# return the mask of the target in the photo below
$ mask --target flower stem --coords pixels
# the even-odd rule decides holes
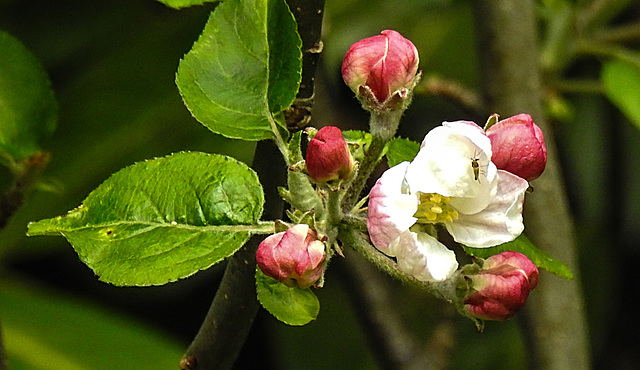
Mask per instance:
[[[370,123],[370,131],[372,135],[372,141],[358,170],[356,177],[347,191],[343,199],[342,205],[344,210],[350,210],[357,201],[366,184],[368,179],[381,159],[381,157],[386,145],[394,136],[398,128],[400,119],[404,111],[402,110],[396,110],[392,111],[371,112]]]

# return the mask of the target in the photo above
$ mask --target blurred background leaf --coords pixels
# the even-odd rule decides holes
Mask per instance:
[[[604,85],[605,94],[626,116],[640,131],[640,64],[632,64],[632,63],[614,59],[610,61],[605,62],[602,71],[602,78]]]
[[[32,155],[40,149],[40,141],[51,134],[55,128],[57,108],[56,101],[47,74],[39,62],[19,41],[8,34],[0,30],[0,165],[7,158],[11,161],[18,161]]]
[[[44,290],[22,281],[4,279],[0,285],[0,308],[6,349],[10,359],[11,369],[67,369],[71,370],[88,369],[153,369],[170,368],[169,364],[178,362],[184,350],[179,341],[162,335],[159,331],[150,329],[132,319],[81,299],[51,290]]]

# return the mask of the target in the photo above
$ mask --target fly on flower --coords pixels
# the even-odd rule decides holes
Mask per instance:
[[[489,164],[485,165],[481,165],[480,163],[480,159],[478,156],[480,152],[475,152],[473,156],[474,157],[469,158],[471,159],[471,166],[475,181],[481,182],[480,177],[480,175],[486,175],[486,170]]]

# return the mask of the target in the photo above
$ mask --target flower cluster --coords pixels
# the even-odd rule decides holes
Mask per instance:
[[[370,194],[367,224],[371,240],[377,248],[388,255],[396,258],[399,268],[404,272],[424,281],[438,281],[448,279],[458,267],[455,254],[435,237],[434,225],[442,223],[455,241],[467,246],[480,248],[493,246],[514,240],[523,230],[522,211],[525,192],[529,186],[527,181],[505,170],[499,170],[492,161],[492,142],[481,127],[469,121],[444,122],[427,134],[422,143],[420,151],[412,162],[404,162],[386,171],[373,187]]]

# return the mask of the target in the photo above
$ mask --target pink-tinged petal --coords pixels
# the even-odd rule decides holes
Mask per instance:
[[[264,274],[290,286],[294,286],[293,280],[297,281],[299,287],[305,289],[314,284],[322,274],[323,267],[322,263],[325,258],[324,244],[317,239],[317,234],[305,224],[298,224],[291,227],[286,231],[269,236],[260,244],[256,253],[256,262]]]
[[[476,274],[468,276],[471,282],[471,292],[465,299],[465,307],[471,315],[482,319],[493,320],[505,320],[513,316],[523,307],[530,292],[536,287],[539,276],[537,268],[526,256],[516,252],[506,251],[488,258],[480,271]]]
[[[381,251],[391,256],[389,249],[389,245],[399,234],[408,229],[418,220],[413,216],[417,210],[418,202],[417,196],[409,194],[403,194],[402,190],[404,178],[408,162],[403,162],[385,171],[372,189],[369,196],[367,226],[372,243]]]
[[[361,40],[353,44],[345,56],[342,66],[342,75],[345,82],[354,92],[359,93],[360,86],[367,86],[379,102],[384,102],[391,94],[400,89],[412,87],[417,73],[419,59],[417,50],[413,44],[396,31],[390,30],[385,30],[378,35]]]
[[[547,155],[545,142],[543,134],[540,128],[536,125],[528,114],[520,114],[501,121],[492,126],[487,130],[487,134],[490,139],[494,153],[492,159],[498,168],[508,171],[525,179],[531,181],[540,176],[544,170],[546,165]]]
[[[528,187],[527,181],[506,171],[498,170],[498,185],[496,195],[492,199],[490,204],[483,210],[473,215],[460,214],[459,219],[454,222],[445,224],[447,229],[456,242],[472,247],[488,247],[511,241],[521,234],[524,229],[522,218],[522,210],[525,192]]]
[[[405,273],[412,276],[421,281],[441,281],[450,277],[456,270],[458,266],[454,253],[432,236],[422,232],[418,233],[410,231],[405,231],[398,236],[393,242],[390,248],[395,256],[400,270]]]
[[[330,126],[325,126],[319,130],[309,143],[307,150],[305,162],[307,170],[311,178],[318,182],[325,182],[333,180],[344,180],[350,177],[352,173],[354,165],[354,161],[349,151],[347,144],[341,131],[338,127]]]
[[[286,232],[280,232],[269,236],[262,241],[259,246],[256,253],[256,260],[261,269],[266,275],[274,278],[282,282],[288,278],[295,267],[295,263],[292,259],[281,256],[281,249],[277,248],[284,236]]]

